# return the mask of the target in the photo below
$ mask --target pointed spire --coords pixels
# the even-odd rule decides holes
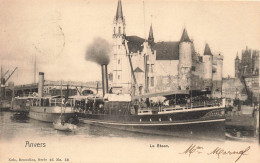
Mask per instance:
[[[238,53],[237,51],[236,60],[239,60]]]
[[[180,42],[191,42],[191,41],[188,35],[186,28],[184,28],[181,39],[180,38]]]
[[[210,48],[208,44],[209,43],[206,43],[204,53],[204,55],[212,55]]]
[[[151,23],[149,34],[148,41],[149,45],[153,45],[154,43],[154,39],[153,32],[152,25]]]
[[[117,10],[116,15],[116,20],[121,19],[123,20],[123,12],[122,7],[121,0],[118,0]]]

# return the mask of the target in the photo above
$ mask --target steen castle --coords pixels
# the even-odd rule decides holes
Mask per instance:
[[[195,91],[200,90],[210,91],[214,97],[220,97],[222,89],[222,80],[223,56],[220,54],[213,55],[208,44],[205,45],[204,55],[198,54],[195,50],[193,41],[189,38],[187,30],[183,29],[182,35],[179,41],[164,42],[164,41],[155,43],[154,38],[152,24],[150,27],[149,35],[147,40],[136,36],[127,36],[125,30],[126,30],[125,17],[123,16],[123,12],[121,0],[118,0],[116,15],[114,19],[113,36],[113,54],[109,67],[109,87],[113,88],[113,93],[128,93],[136,95],[140,95],[152,93],[165,92],[183,92],[191,90]]]

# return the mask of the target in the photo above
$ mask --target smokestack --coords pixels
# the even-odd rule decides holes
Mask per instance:
[[[43,96],[43,92],[44,80],[44,73],[43,72],[39,72],[39,76],[38,87],[38,97],[42,97]]]
[[[0,93],[1,99],[5,99],[5,78],[1,78],[1,95]]]
[[[102,84],[103,92],[103,96],[108,93],[108,80],[107,69],[107,65],[106,64],[102,64],[101,66],[102,74]]]

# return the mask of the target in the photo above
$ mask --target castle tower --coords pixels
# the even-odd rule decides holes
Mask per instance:
[[[192,43],[189,37],[186,29],[184,27],[183,33],[180,40],[179,47],[179,57],[178,74],[179,78],[178,85],[181,90],[188,90],[190,86],[191,71],[192,63]]]
[[[213,56],[211,52],[210,48],[208,44],[206,44],[205,47],[203,59],[204,78],[204,85],[205,89],[207,89],[211,90],[212,86],[212,80],[213,74],[212,76],[213,60]]]
[[[113,48],[112,67],[112,74],[113,74],[111,87],[113,88],[113,93],[129,93],[124,91],[132,84],[128,82],[131,81],[131,76],[130,71],[128,58],[126,54],[125,44],[124,46],[123,42],[125,38],[125,28],[126,24],[125,23],[125,19],[123,15],[122,5],[121,0],[118,0],[118,3],[116,13],[113,24],[114,24],[113,29]]]
[[[218,55],[214,55],[213,58],[213,65],[214,71],[213,69],[212,85],[213,85],[212,90],[212,96],[214,97],[221,98],[222,86],[223,69],[223,55],[222,55],[219,53]]]
[[[241,65],[240,60],[238,56],[238,52],[237,55],[235,59],[235,76],[236,78],[240,78],[240,63]]]
[[[216,81],[221,81],[223,76],[223,55],[222,55],[219,53],[216,57],[215,55],[216,61],[215,60],[216,64],[215,68],[216,68],[214,75],[213,73],[213,80]]]

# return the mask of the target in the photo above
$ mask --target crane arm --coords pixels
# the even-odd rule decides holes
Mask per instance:
[[[8,69],[4,75],[3,74],[3,79],[5,76],[9,71]]]
[[[7,78],[5,82],[7,82],[16,70],[17,69],[19,68],[17,66]]]
[[[126,40],[124,40],[124,44],[126,49],[126,53],[128,56],[129,61],[131,70],[131,74],[132,74],[134,81],[135,86],[137,83],[133,68],[132,62],[131,59],[128,48],[128,45]]]

